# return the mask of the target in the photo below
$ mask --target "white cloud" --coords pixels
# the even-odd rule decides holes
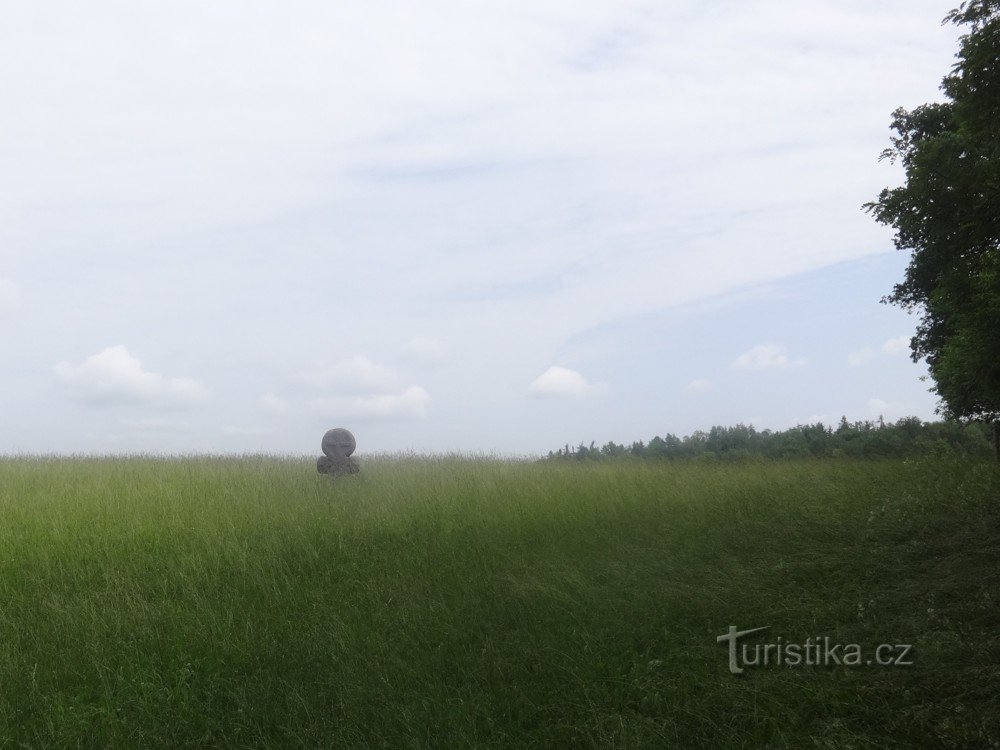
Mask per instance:
[[[203,385],[195,379],[178,377],[168,377],[143,369],[140,360],[130,354],[125,346],[118,344],[90,357],[80,365],[72,365],[65,361],[60,362],[53,368],[59,380],[75,391],[82,400],[96,404],[110,404],[134,402],[152,402],[188,404],[204,401],[207,394]]]
[[[686,387],[686,390],[690,392],[697,393],[705,392],[711,389],[712,385],[708,379],[700,378],[691,381]]]
[[[314,399],[309,402],[309,409],[326,417],[340,419],[379,420],[420,418],[425,417],[430,400],[429,392],[417,385],[413,385],[398,393],[331,397]]]
[[[883,353],[888,355],[909,354],[910,350],[910,344],[911,336],[904,335],[899,337],[890,339],[884,342],[881,348]]]
[[[745,352],[732,362],[732,368],[747,370],[784,369],[785,368],[803,366],[806,361],[804,357],[790,359],[784,346],[777,344],[766,344],[756,346]]]
[[[278,396],[271,392],[267,392],[261,396],[260,401],[261,408],[265,411],[272,414],[284,414],[288,412],[290,408],[289,402],[285,399]]]
[[[532,382],[529,387],[529,394],[533,396],[573,398],[582,398],[597,394],[603,390],[603,386],[599,384],[591,384],[577,371],[557,366],[552,366]]]
[[[442,364],[447,358],[446,350],[442,343],[432,338],[421,336],[415,336],[403,347],[402,358],[417,365],[428,367]]]
[[[273,430],[266,428],[238,426],[229,424],[222,427],[220,431],[223,435],[234,437],[261,437],[273,434]]]
[[[8,279],[0,276],[0,314],[14,309],[19,306],[21,299],[20,291],[17,285]]]
[[[848,364],[852,367],[859,367],[869,362],[877,357],[877,353],[872,347],[867,346],[848,354]]]
[[[158,431],[190,432],[193,428],[191,422],[186,420],[182,420],[160,417],[146,417],[132,421],[127,421],[123,423],[139,430],[150,432]]]
[[[420,385],[412,384],[404,388],[400,377],[393,368],[375,362],[364,355],[358,355],[331,365],[314,367],[293,377],[291,381],[312,391],[312,397],[303,399],[288,398],[271,392],[265,393],[260,400],[261,408],[273,414],[302,413],[317,413],[329,418],[365,420],[385,420],[421,418],[426,415],[430,399],[428,392]]]
[[[886,340],[877,351],[873,346],[867,346],[848,354],[848,364],[853,367],[861,366],[881,357],[890,357],[909,354],[910,350],[910,335],[905,335]]]
[[[329,366],[319,366],[305,371],[293,378],[296,382],[318,389],[328,390],[340,394],[367,394],[390,391],[399,386],[399,379],[391,368],[374,362],[364,355],[358,355]]]

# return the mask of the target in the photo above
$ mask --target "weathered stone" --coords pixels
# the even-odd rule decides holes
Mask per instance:
[[[359,472],[360,468],[357,462],[353,459],[348,457],[344,458],[332,458],[326,455],[318,458],[317,463],[317,472],[333,476],[355,474]]]
[[[356,448],[356,441],[351,432],[343,428],[335,428],[326,432],[322,440],[321,445],[323,453],[332,460],[346,459],[353,453]]]

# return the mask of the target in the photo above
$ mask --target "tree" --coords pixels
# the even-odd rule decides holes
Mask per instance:
[[[902,163],[906,177],[904,186],[882,190],[877,200],[864,205],[879,223],[894,227],[896,248],[913,252],[904,278],[883,301],[921,314],[910,348],[914,362],[926,359],[944,416],[993,422],[997,456],[1000,460],[1000,0],[970,0],[951,12],[944,20],[966,27],[952,72],[942,80],[945,102],[926,104],[910,111],[899,109],[893,113],[891,145],[880,158]]]

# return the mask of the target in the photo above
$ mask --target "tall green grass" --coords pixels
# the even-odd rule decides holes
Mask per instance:
[[[910,462],[810,462],[735,465],[634,462],[571,465],[454,458],[368,459],[360,475],[332,480],[316,474],[313,462],[267,457],[151,459],[0,459],[0,748],[123,747],[704,747],[1000,747],[1000,473],[990,463]],[[715,641],[729,626],[769,628],[789,642],[822,635],[841,642],[915,644],[913,667],[766,667],[730,675],[725,647]]]

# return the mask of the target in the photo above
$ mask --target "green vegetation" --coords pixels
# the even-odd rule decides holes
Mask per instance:
[[[359,476],[332,481],[316,474],[312,461],[247,458],[1,459],[0,473],[0,748],[105,747],[544,747],[827,748],[996,747],[1000,741],[1000,570],[1000,476],[992,462],[919,461],[663,462],[623,460],[581,464],[460,459],[368,459]],[[913,667],[765,667],[729,674],[726,647],[715,642],[730,627],[760,627],[791,642],[822,635],[846,644],[913,643]]]
[[[865,205],[878,221],[894,229],[896,248],[913,252],[903,281],[896,285],[886,301],[920,312],[921,320],[911,344],[914,361],[925,358],[947,415],[994,422],[1000,460],[1000,164],[1000,12],[1000,0],[968,0],[945,19],[965,27],[955,66],[940,85],[947,101],[893,112],[891,147],[881,156],[903,164],[906,185],[881,191],[878,200]]]
[[[821,424],[801,425],[784,431],[756,430],[752,425],[714,426],[708,432],[698,431],[682,438],[669,434],[662,438],[657,435],[647,443],[639,441],[628,446],[609,442],[599,448],[593,443],[572,448],[568,445],[547,455],[551,459],[591,460],[629,456],[660,459],[688,459],[692,458],[734,460],[753,458],[779,459],[796,458],[902,458],[923,456],[981,458],[991,454],[987,427],[981,423],[962,423],[955,421],[926,423],[915,417],[904,418],[894,423],[863,421],[849,423],[845,416],[836,429]]]

